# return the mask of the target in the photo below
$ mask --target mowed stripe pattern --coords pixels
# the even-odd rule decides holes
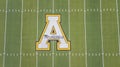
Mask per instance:
[[[120,21],[120,13],[118,10],[118,16],[119,18],[117,19],[116,10],[116,0],[110,0],[112,1],[105,0],[101,0],[102,15],[101,15],[100,14],[100,0],[90,0],[92,1],[86,0],[69,0],[70,2],[70,6],[68,6],[68,0],[45,0],[39,0],[38,26],[37,23],[37,0],[28,0],[30,1],[23,0],[23,10],[28,10],[25,12],[23,12],[23,17],[21,17],[22,0],[15,0],[17,1],[12,0],[8,0],[7,9],[8,10],[7,14],[6,34],[5,61],[4,65],[3,66],[3,62],[4,41],[5,21],[6,0],[0,0],[0,67],[19,67],[20,59],[20,49],[22,48],[22,52],[21,63],[21,67],[36,67],[36,63],[38,63],[37,67],[70,67],[68,66],[75,67],[86,67],[87,64],[87,67],[118,67],[120,66],[119,61],[120,63],[120,55],[115,56],[116,52],[118,55],[119,51],[119,42],[118,38],[120,34],[118,34],[118,25],[117,20],[118,20]],[[46,14],[59,14],[61,15],[61,24],[66,36],[67,36],[68,40],[70,35],[71,46],[70,63],[72,64],[69,64],[69,51],[58,51],[57,52],[55,43],[51,43],[51,50],[49,51],[38,51],[38,61],[36,61],[36,57],[35,44],[36,40],[39,40],[39,36],[40,37],[45,25],[45,16]],[[69,17],[68,12],[68,7],[70,7],[70,20],[67,18]],[[104,52],[103,55],[98,56],[95,56],[96,53],[100,53]],[[16,12],[12,12],[12,9],[19,9],[20,11]],[[85,53],[86,49],[85,42],[87,46],[87,56],[86,58]],[[118,0],[118,8],[120,11],[120,1]],[[23,18],[23,26],[21,26],[21,18]],[[70,21],[70,34],[69,31],[69,27],[68,22]],[[37,25],[38,27],[38,37],[36,36],[37,32]],[[21,29],[23,29],[22,32],[22,39],[21,40],[21,35]],[[103,37],[103,48],[102,45],[102,41],[101,37]],[[108,9],[115,9],[115,11],[111,11]],[[84,19],[86,19],[86,23],[85,25],[84,23]],[[54,45],[54,54],[52,50]],[[19,55],[11,55],[9,54],[14,54],[14,53]],[[86,35],[85,32],[85,26],[86,24]],[[86,11],[86,15],[84,15],[84,11],[85,11]],[[80,9],[78,10],[71,10],[73,9]],[[111,55],[106,55],[106,53],[110,54]],[[86,10],[84,10],[84,6],[85,6]],[[54,9],[54,12],[54,13],[51,11]],[[102,33],[103,36],[101,36],[101,31]],[[22,44],[21,48],[21,41],[22,40]],[[103,12],[103,9],[107,9],[105,10]],[[102,20],[101,21],[101,16],[102,16]],[[86,37],[86,42],[85,39],[85,35]],[[54,56],[54,61],[53,58],[53,54]],[[104,56],[104,59],[101,58]],[[53,4],[54,5],[54,8],[53,8]],[[9,11],[10,8],[11,11]],[[101,24],[102,21],[102,26]],[[91,54],[93,53],[94,55]]]

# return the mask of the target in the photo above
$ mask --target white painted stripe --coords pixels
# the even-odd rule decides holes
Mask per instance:
[[[51,56],[51,54],[54,54],[56,56],[68,56],[68,53],[39,53],[36,55],[41,56]],[[109,57],[110,56],[120,56],[120,54],[118,53],[104,53],[104,55]],[[102,56],[102,55],[101,51],[100,53],[87,53],[87,56]],[[85,56],[85,53],[71,53],[71,56]],[[6,53],[6,56],[19,56],[20,53]],[[34,56],[34,53],[22,53],[22,56]],[[0,52],[0,56],[3,56],[2,52],[1,54]]]
[[[36,50],[36,67],[38,67],[38,52]]]
[[[21,40],[20,45],[20,62],[19,67],[21,67],[22,59],[22,36],[23,24],[23,0],[21,0],[22,2],[21,15],[21,35],[19,36],[21,36],[20,40],[21,38],[20,42]]]
[[[88,67],[87,62],[87,45],[86,32],[86,0],[84,0],[84,23],[85,35],[85,61],[86,67]]]
[[[101,9],[106,12],[112,12],[116,11],[115,8],[108,8],[110,9],[106,8]],[[90,9],[92,8],[88,9],[85,10],[88,12],[98,12],[99,10],[97,7],[96,9],[94,8]],[[8,12],[15,12],[19,13],[21,10],[19,9],[8,9],[7,13]],[[38,12],[34,9],[24,9],[23,11],[27,13],[28,11],[28,13],[31,12],[36,12],[36,13]],[[78,12],[82,12],[84,10],[82,9],[77,9],[73,8],[75,9],[71,9],[71,12],[75,12],[73,13]],[[68,12],[67,9],[54,9],[54,11],[59,12]],[[50,9],[41,9],[38,11],[43,12],[47,12],[52,10]],[[1,14],[3,12],[4,14],[5,10],[4,9],[0,9]],[[53,4],[52,7],[54,7]],[[52,9],[53,11],[53,8]]]
[[[36,39],[38,42],[38,28],[39,16],[39,0],[37,0],[37,34],[36,35],[37,39]]]
[[[4,50],[3,54],[4,52],[3,57],[3,67],[5,67],[5,59],[6,47],[6,35],[7,23],[7,12],[8,4],[8,0],[6,0],[6,6],[5,19],[5,24],[4,37]]]
[[[53,45],[52,52],[52,67],[54,67],[54,46],[55,42],[53,42],[53,43],[52,47]]]
[[[103,40],[103,35],[102,22],[102,1],[100,0],[100,20],[101,32],[101,38],[102,46],[101,44],[102,52],[102,67],[104,67],[104,53]]]
[[[119,34],[120,36],[119,27],[119,20],[118,7],[118,0],[116,0],[116,10],[117,20],[118,32],[118,40],[119,52],[120,54],[120,37]]]
[[[37,30],[36,39],[38,42],[38,25],[39,13],[39,0],[37,0]],[[36,67],[38,67],[38,52],[36,50]]]
[[[69,40],[70,38],[70,0],[68,0],[68,21],[69,29],[68,27],[69,31]],[[69,51],[69,67],[71,67],[71,51]]]
[[[52,6],[52,13],[54,13],[54,0],[51,1],[53,1]]]

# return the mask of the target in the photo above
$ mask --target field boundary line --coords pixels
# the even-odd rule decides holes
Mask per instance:
[[[20,42],[21,40],[20,45],[20,62],[19,67],[21,67],[22,61],[22,36],[23,24],[23,8],[24,4],[23,6],[23,0],[21,0],[22,2],[22,4],[21,11],[22,9],[21,14],[21,35],[19,36],[21,36],[20,40],[21,38]]]
[[[6,36],[7,24],[7,12],[8,4],[8,0],[6,0],[6,5],[5,18],[5,24],[4,37],[4,50],[3,55],[4,53],[3,60],[3,67],[5,67],[5,59],[6,47]]]
[[[101,34],[101,38],[102,46],[101,44],[102,52],[102,67],[104,67],[104,53],[103,40],[103,30],[102,26],[103,28],[102,23],[102,0],[100,0],[100,22]]]
[[[85,37],[85,63],[86,67],[88,67],[87,62],[87,45],[86,32],[86,0],[84,0],[84,25]]]
[[[118,6],[118,0],[116,0],[116,11],[117,21],[118,33],[118,40],[119,52],[120,54],[120,37],[119,34],[120,36],[119,27],[119,19]]]

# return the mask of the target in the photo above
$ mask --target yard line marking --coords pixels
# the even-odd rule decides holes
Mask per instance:
[[[4,46],[3,59],[3,67],[5,67],[5,59],[6,47],[6,35],[7,23],[7,10],[8,6],[7,8],[8,4],[8,0],[6,0],[6,6],[5,19],[5,24],[4,37]]]
[[[119,20],[118,7],[118,0],[116,0],[116,10],[117,20],[118,32],[118,40],[119,50],[119,54],[120,52],[120,38],[119,34],[120,36],[119,31]]]
[[[88,67],[87,64],[87,45],[86,32],[86,0],[84,0],[84,23],[85,35],[85,59],[86,67]]]
[[[22,59],[22,36],[23,24],[23,0],[20,1],[22,1],[21,14],[21,35],[19,36],[21,36],[20,40],[21,38],[20,47],[20,62],[19,67],[21,67]]]
[[[54,67],[54,48],[55,42],[53,40],[53,44],[52,53],[52,67]],[[52,13],[54,13],[54,0],[52,0]]]
[[[101,44],[102,52],[102,67],[104,67],[104,55],[103,42],[103,36],[102,23],[102,1],[100,0],[100,20],[101,32],[101,38],[102,46]]]
[[[53,41],[53,45],[52,56],[52,67],[54,67],[54,43]]]
[[[38,24],[39,12],[39,0],[37,0],[37,30],[36,41],[38,41]],[[36,67],[38,67],[38,52],[36,50]]]
[[[54,0],[51,1],[53,1],[52,6],[52,13],[54,13]]]
[[[69,31],[69,40],[70,38],[70,0],[68,0],[68,21],[69,29],[68,27]],[[71,57],[70,54],[71,56],[71,51],[69,51],[69,67],[71,67]]]

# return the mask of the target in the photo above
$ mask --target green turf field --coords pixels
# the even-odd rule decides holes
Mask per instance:
[[[0,0],[0,67],[120,67],[120,15],[120,0]],[[44,28],[45,24],[45,15],[48,14],[60,14],[61,16],[61,24],[66,36],[71,42],[71,50],[69,51],[58,51],[56,48],[56,42],[54,41],[52,42],[50,51],[36,51],[35,48],[35,42],[38,41]]]

